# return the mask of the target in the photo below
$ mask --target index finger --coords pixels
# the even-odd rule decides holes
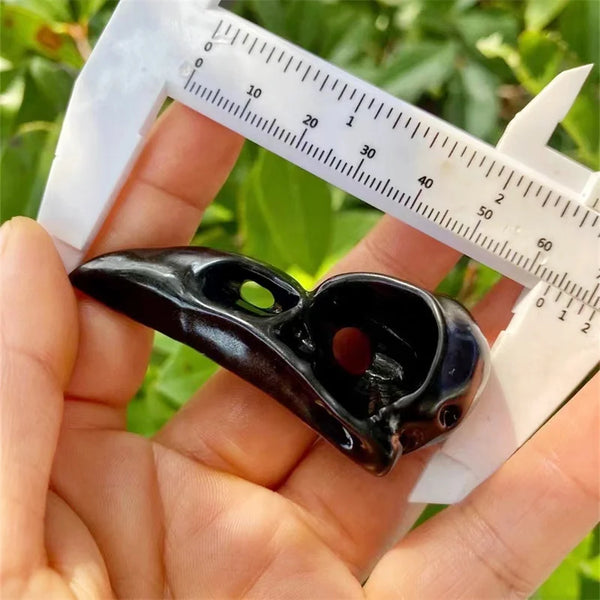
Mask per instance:
[[[165,112],[155,126],[141,155],[105,223],[91,247],[87,257],[128,247],[139,247],[183,245],[189,243],[199,223],[204,210],[216,194],[231,170],[244,140],[231,131],[182,105],[176,103]],[[80,326],[79,354],[66,395],[122,407],[135,392],[144,374],[151,345],[151,331],[87,298],[79,302]]]

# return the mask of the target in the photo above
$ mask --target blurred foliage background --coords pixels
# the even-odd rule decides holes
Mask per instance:
[[[600,2],[596,0],[322,0],[239,0],[222,2],[226,7],[351,72],[493,144],[497,142],[508,121],[562,69],[589,63],[597,63],[575,104],[551,140],[552,146],[595,169],[599,169],[599,116]],[[73,82],[117,4],[115,0],[1,0],[0,107],[1,221],[16,215],[36,215]],[[246,143],[238,164],[199,228],[193,243],[246,253],[289,271],[309,288],[377,222],[379,212],[250,143]],[[203,356],[158,334],[145,382],[129,408],[129,429],[151,435],[215,370],[215,365]],[[539,599],[600,598],[599,536],[597,527],[565,560],[533,597]],[[470,306],[497,280],[498,274],[463,257],[439,288]],[[285,210],[279,200],[286,196]]]

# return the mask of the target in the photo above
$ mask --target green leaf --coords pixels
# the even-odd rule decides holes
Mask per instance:
[[[282,158],[268,152],[262,151],[256,164],[247,180],[244,191],[244,197],[246,201],[245,228],[246,239],[251,242],[259,237],[268,236],[272,244],[268,244],[265,249],[269,257],[254,255],[258,258],[269,258],[274,250],[282,256],[288,264],[294,264],[310,274],[315,273],[323,261],[330,246],[332,222],[331,194],[328,186],[325,182]]]
[[[73,74],[68,72],[61,66],[40,57],[33,57],[29,63],[29,72],[36,88],[35,93],[38,97],[38,104],[44,103],[52,108],[55,114],[61,113],[65,111],[72,89],[74,82]],[[39,119],[40,115],[38,113],[35,118]]]
[[[411,102],[415,101],[425,92],[436,92],[450,77],[454,72],[457,47],[455,43],[451,41],[439,43],[428,41],[404,44],[390,57],[384,69],[380,72],[378,84],[382,86],[390,93]]]
[[[177,411],[174,407],[170,405],[163,395],[150,387],[147,380],[144,385],[133,400],[128,404],[127,411],[127,429],[131,432],[146,436],[154,435],[173,415]]]
[[[583,64],[595,63],[594,73],[597,80],[600,67],[599,63],[600,51],[600,3],[596,0],[574,0],[569,3],[560,16],[558,25],[562,37],[571,51],[575,52]]]
[[[21,107],[23,101],[25,90],[25,79],[22,70],[3,71],[1,75],[0,80],[0,148],[4,148],[4,146],[13,133],[17,114]]]
[[[27,10],[47,21],[62,22],[71,22],[72,16],[69,6],[69,0],[2,0],[8,5],[18,6]]]
[[[458,297],[460,292],[463,287],[466,270],[469,262],[469,257],[463,256],[441,282],[436,289],[436,293],[446,295],[454,298]]]
[[[456,18],[456,28],[468,46],[475,48],[478,41],[493,34],[499,35],[504,43],[516,44],[519,27],[517,17],[511,12],[504,10],[499,10],[489,9],[484,11],[480,10],[473,10],[461,15]]]
[[[351,250],[376,224],[380,219],[382,215],[380,211],[365,207],[365,208],[345,210],[340,212],[335,215],[333,225],[333,234],[330,254],[328,257],[328,263],[332,264],[341,258]]]
[[[58,127],[57,123],[46,123],[42,122],[29,124],[18,133],[5,145],[0,160],[0,169],[2,173],[0,180],[0,218],[4,221],[16,215],[26,215],[32,217],[36,215],[38,207],[57,139]]]
[[[595,556],[581,561],[579,566],[582,573],[587,577],[596,581],[600,582],[600,554]]]
[[[66,34],[65,26],[57,23],[19,5],[6,5],[2,4],[2,53],[4,57],[13,60],[18,60],[22,58],[27,50],[31,50],[54,61],[61,62],[79,68],[83,65],[83,60],[72,38]]]
[[[494,75],[479,63],[469,60],[457,73],[452,79],[448,86],[447,100],[444,104],[444,118],[479,138],[492,142],[496,132],[499,118],[499,101],[496,91],[499,82]]]
[[[592,546],[593,534],[589,534],[582,541],[563,561],[546,581],[537,591],[534,597],[538,600],[577,600],[581,597],[580,594],[581,587],[580,566],[582,560],[589,556]]]
[[[98,13],[103,7],[106,4],[107,0],[78,0],[78,16],[79,20],[87,21]]]
[[[197,391],[216,370],[217,366],[210,359],[189,347],[179,343],[177,348],[161,367],[152,388],[162,394],[176,406],[181,406]]]
[[[546,27],[551,21],[555,19],[568,4],[569,0],[527,0],[524,17],[527,29],[536,30],[540,30]]]

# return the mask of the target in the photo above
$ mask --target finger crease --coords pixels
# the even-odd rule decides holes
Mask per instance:
[[[197,199],[189,197],[185,197],[174,193],[163,187],[153,183],[139,176],[134,181],[134,185],[138,185],[143,188],[150,188],[151,191],[157,192],[165,196],[171,202],[176,202],[181,204],[188,208],[190,208],[199,213],[201,212],[200,203]]]
[[[458,535],[468,546],[476,558],[506,590],[506,597],[527,598],[535,587],[535,583],[530,580],[520,572],[518,565],[526,564],[504,540],[490,522],[478,509],[474,503],[468,501],[455,506],[463,514],[464,520],[476,524],[476,536],[470,536],[464,535],[465,528],[458,523]],[[499,550],[489,548],[485,542],[481,544],[481,539],[491,541],[492,546],[498,546]],[[506,560],[493,561],[492,556],[507,556]]]

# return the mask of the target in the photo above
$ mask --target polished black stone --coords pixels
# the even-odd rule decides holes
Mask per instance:
[[[460,422],[468,410],[481,379],[485,342],[472,318],[460,304],[446,297],[437,297],[413,285],[383,275],[356,273],[335,276],[308,293],[286,274],[250,258],[200,247],[130,250],[103,255],[84,264],[71,274],[71,281],[78,289],[132,318],[194,348],[277,399],[349,457],[377,475],[387,472],[400,454],[407,453],[440,438]],[[269,308],[260,308],[243,299],[241,289],[250,280],[269,290],[275,300]]]

